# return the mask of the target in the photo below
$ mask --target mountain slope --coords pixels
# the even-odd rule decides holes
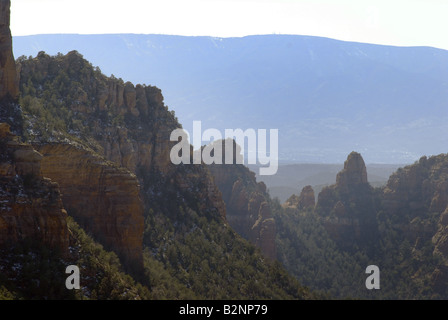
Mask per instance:
[[[169,156],[173,142],[169,140],[171,131],[181,126],[174,115],[164,104],[161,92],[157,87],[137,85],[112,77],[107,77],[89,63],[77,51],[64,55],[50,56],[44,53],[29,59],[19,58],[21,103],[25,125],[26,139],[43,153],[44,172],[58,182],[64,192],[63,200],[70,215],[99,242],[107,249],[115,251],[124,267],[134,278],[150,289],[150,296],[160,298],[219,299],[263,299],[300,299],[314,297],[278,264],[265,258],[256,247],[236,233],[227,223],[225,205],[206,165],[173,165]],[[129,257],[138,257],[129,263]]]

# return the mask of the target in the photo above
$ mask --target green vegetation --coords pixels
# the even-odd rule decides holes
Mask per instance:
[[[297,280],[290,276],[278,262],[272,262],[263,257],[257,248],[239,235],[219,216],[211,212],[204,211],[201,204],[194,191],[186,190],[181,191],[174,189],[168,177],[153,172],[147,174],[145,190],[148,210],[146,214],[146,229],[144,234],[145,256],[159,261],[158,265],[163,267],[162,275],[155,277],[159,279],[169,275],[175,279],[173,286],[183,290],[175,297],[182,297],[190,293],[189,298],[210,299],[300,299],[317,297],[301,286]],[[179,166],[177,174],[183,176],[189,175],[193,185],[199,186],[204,183],[204,177],[200,176],[193,166]],[[154,279],[154,269],[149,281],[160,281]],[[157,197],[157,192],[164,194],[163,198]]]
[[[32,273],[23,274],[18,268],[14,277],[0,279],[0,292],[3,298],[42,299],[278,299],[303,299],[315,297],[293,277],[277,262],[267,261],[255,247],[233,231],[203,195],[208,192],[209,179],[204,168],[195,166],[178,166],[162,173],[158,168],[137,168],[136,173],[142,187],[141,195],[145,205],[144,260],[143,274],[128,273],[115,253],[107,251],[89,235],[71,217],[69,226],[71,235],[70,257],[62,257],[48,248],[48,258],[39,253],[20,263],[26,266],[27,270],[35,268],[35,264],[46,264]],[[125,91],[126,86],[121,79],[107,78],[94,68],[77,52],[51,57],[42,52],[35,58],[18,58],[21,71],[20,100],[25,114],[24,139],[35,143],[60,142],[78,143],[104,156],[101,145],[106,139],[115,138],[121,129],[134,139],[143,139],[151,142],[160,130],[169,131],[179,126],[174,113],[169,111],[160,100],[157,89],[150,87],[143,87],[148,97],[148,115],[142,114],[139,118],[126,111],[122,112],[123,106],[109,98],[107,108],[100,110],[100,99],[109,86],[120,86]],[[82,276],[80,292],[65,290],[65,265],[78,264]],[[3,253],[5,268],[13,266],[16,260],[31,252],[45,249],[36,242],[36,248],[23,248],[19,253]],[[41,287],[43,280],[49,281],[45,288],[58,288],[54,293]],[[185,181],[189,187],[184,189],[172,181]],[[37,287],[28,287],[27,282],[39,279]],[[144,103],[137,98],[136,103]]]
[[[35,59],[48,66],[46,70],[36,70],[32,64],[33,60],[21,56],[16,62],[25,70],[31,68],[32,72],[23,72],[20,87],[21,96],[19,102],[22,107],[26,121],[26,127],[23,134],[28,138],[37,138],[41,141],[47,141],[55,137],[65,136],[68,132],[77,136],[88,133],[88,126],[84,126],[74,106],[91,103],[92,94],[96,87],[89,87],[89,79],[100,78],[101,73],[93,68],[88,62],[82,59],[76,59],[72,57],[69,62],[62,54],[52,58],[41,51]],[[74,63],[67,71],[60,67],[64,63]],[[81,55],[72,51],[71,56]]]
[[[138,275],[129,273],[114,253],[105,250],[70,219],[71,241],[71,255],[67,258],[35,243],[21,244],[0,252],[0,299],[7,299],[237,299],[344,299],[448,299],[448,253],[442,244],[438,247],[433,238],[437,232],[443,241],[446,231],[440,226],[440,218],[447,205],[448,156],[424,157],[413,166],[401,169],[391,176],[389,186],[378,188],[367,186],[346,190],[326,189],[327,197],[316,209],[301,210],[282,207],[277,199],[268,199],[276,224],[277,262],[266,260],[259,250],[231,228],[213,207],[207,197],[209,178],[201,166],[179,166],[161,169],[154,165],[137,168],[135,173],[141,183],[141,195],[145,209],[145,227],[143,244],[144,271]],[[124,90],[127,84],[113,77],[108,78],[82,58],[78,52],[52,57],[40,52],[37,58],[18,58],[21,69],[21,104],[24,111],[24,138],[33,142],[67,141],[79,143],[104,156],[104,146],[111,142],[130,143],[127,139],[149,143],[152,157],[160,147],[157,135],[179,126],[174,114],[163,103],[156,88],[144,87],[148,102],[136,100],[136,105],[147,103],[147,114],[142,112],[138,117],[111,100],[105,109],[100,101],[103,93],[110,86],[119,85]],[[87,279],[78,293],[64,289],[66,264],[77,264]],[[371,264],[379,266],[381,273],[381,290],[366,290],[366,267]],[[342,241],[327,223],[339,219],[350,226]],[[242,174],[236,166],[223,176]],[[335,205],[339,200],[345,205],[336,213]],[[229,181],[223,180],[223,186],[229,189]],[[363,226],[359,229],[355,228],[358,222]]]
[[[69,217],[68,222],[71,235],[70,244],[70,255],[63,256],[59,250],[50,248],[30,239],[18,243],[0,251],[0,265],[2,269],[0,277],[0,299],[21,299],[25,300],[36,299],[109,299],[113,300],[128,299],[147,299],[151,297],[147,288],[135,282],[129,275],[125,273],[121,264],[115,253],[105,251],[101,245],[97,243],[81,229],[73,219]],[[66,277],[70,276],[64,272],[68,265],[77,265],[82,275],[81,290],[67,290],[65,286]]]
[[[368,260],[364,255],[360,253],[353,255],[339,249],[332,239],[330,238],[318,217],[312,210],[301,212],[291,208],[282,208],[276,198],[271,204],[277,228],[277,241],[278,258],[285,266],[289,272],[294,275],[306,286],[328,297],[345,298],[353,298],[362,296],[366,291],[364,283],[365,277],[364,273]]]
[[[447,203],[446,192],[446,181],[448,177],[448,156],[444,154],[428,158],[423,157],[413,165],[401,169],[392,175],[387,186],[373,189],[370,199],[361,197],[361,201],[353,201],[361,190],[351,190],[350,196],[337,194],[336,189],[328,198],[334,202],[341,200],[355,205],[349,205],[348,216],[367,215],[374,218],[377,229],[366,237],[353,237],[353,247],[340,246],[341,237],[330,236],[328,228],[334,233],[335,225],[326,228],[327,216],[331,214],[331,205],[305,211],[281,206],[276,198],[271,203],[277,226],[277,240],[278,258],[290,273],[297,277],[302,284],[317,292],[328,294],[330,298],[373,299],[448,299],[448,292],[446,234],[442,220]],[[367,276],[364,269],[371,264],[379,266],[381,274],[381,290],[366,290],[364,282]]]

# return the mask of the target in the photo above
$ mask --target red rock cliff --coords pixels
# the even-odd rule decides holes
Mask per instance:
[[[10,24],[10,0],[0,0],[0,100],[8,96],[13,99],[17,98],[19,93],[18,79],[16,69],[12,48],[12,39],[9,26]]]
[[[84,228],[90,232],[109,249],[117,252],[119,256],[127,262],[134,262],[141,266],[142,262],[143,214],[143,206],[139,196],[139,184],[137,178],[127,170],[105,160],[84,148],[70,144],[54,143],[56,144],[41,144],[35,146],[43,156],[41,169],[44,175],[59,183],[61,189],[63,202],[68,213],[76,218]]]
[[[19,142],[18,138],[10,133],[8,124],[0,122],[0,241],[0,245],[7,245],[21,240],[28,239],[38,240],[53,247],[59,247],[63,252],[67,252],[68,242],[67,214],[63,207],[58,185],[49,179],[42,176],[41,167],[42,155],[35,150],[29,145]]]

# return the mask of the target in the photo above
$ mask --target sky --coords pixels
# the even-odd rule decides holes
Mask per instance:
[[[445,32],[448,28],[448,0],[442,0],[125,0],[11,0],[11,31],[13,36],[60,33],[94,34],[115,33],[160,34],[225,37],[237,37],[260,34],[290,34],[319,36],[349,41],[402,46],[430,46],[448,50],[448,37]]]

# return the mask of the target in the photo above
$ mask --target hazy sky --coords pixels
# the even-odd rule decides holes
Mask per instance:
[[[448,0],[442,0],[208,0],[16,0],[12,0],[11,30],[13,35],[25,35],[47,33],[78,33],[82,34],[101,33],[146,33],[188,35],[205,35],[223,37],[278,33],[285,34],[315,35],[344,40],[397,45],[422,45],[448,49]]]

